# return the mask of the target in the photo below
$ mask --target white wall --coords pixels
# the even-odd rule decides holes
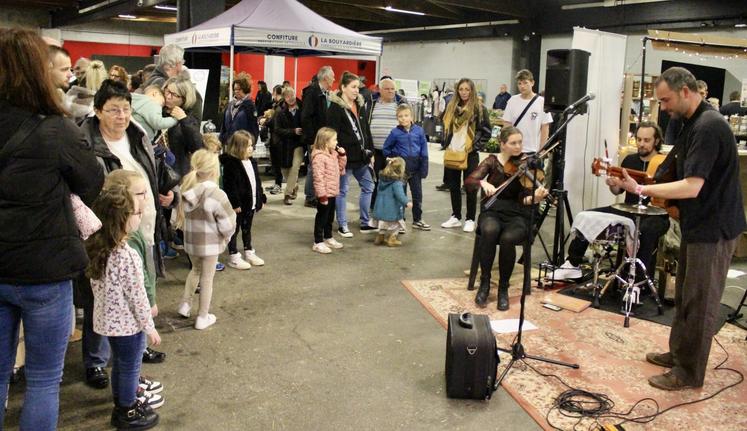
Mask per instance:
[[[485,104],[491,106],[501,83],[511,84],[512,44],[512,38],[471,40],[461,42],[456,40],[448,41],[393,43],[385,43],[383,47],[382,64],[380,75],[390,75],[397,79],[413,79],[429,81],[435,78],[458,78],[467,77],[473,79],[485,79],[488,83]]]

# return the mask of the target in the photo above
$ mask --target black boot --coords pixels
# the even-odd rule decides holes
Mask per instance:
[[[498,302],[497,309],[501,311],[505,311],[509,309],[508,287],[509,288],[508,284],[505,285],[501,284],[498,291]]]
[[[487,299],[489,295],[490,287],[490,278],[481,278],[480,285],[477,293],[475,298],[475,302],[477,306],[481,308],[485,308],[487,304]]]
[[[152,428],[158,424],[159,420],[158,414],[153,411],[151,407],[136,401],[132,406],[128,407],[115,406],[112,413],[111,420],[111,425],[119,430],[146,430]]]

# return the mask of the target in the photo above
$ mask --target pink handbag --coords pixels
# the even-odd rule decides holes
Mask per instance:
[[[85,240],[97,231],[102,227],[102,223],[91,209],[85,205],[79,197],[75,194],[70,194],[70,196],[73,212],[80,235],[83,240]]]

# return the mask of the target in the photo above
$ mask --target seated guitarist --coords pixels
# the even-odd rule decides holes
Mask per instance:
[[[637,153],[628,155],[620,164],[623,168],[641,171],[646,171],[653,158],[658,155],[663,141],[660,127],[652,122],[645,121],[640,123],[636,133]],[[642,216],[640,224],[640,245],[637,257],[642,261],[647,270],[649,277],[653,280],[655,261],[655,251],[660,237],[667,232],[670,224],[668,214],[659,216]],[[553,279],[558,280],[566,279],[581,278],[582,274],[578,267],[583,258],[589,243],[582,235],[576,235],[569,245],[568,254],[568,260],[559,268],[553,272]],[[617,210],[609,206],[590,210],[593,211],[611,213],[627,217],[635,221],[635,216],[629,213]],[[625,190],[614,186],[613,178],[607,178],[606,183],[613,194],[618,195]],[[638,203],[639,196],[630,192],[626,192],[625,203],[634,204]],[[648,204],[650,198],[644,198],[644,204]]]

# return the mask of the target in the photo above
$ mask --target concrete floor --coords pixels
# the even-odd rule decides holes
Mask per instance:
[[[300,197],[292,207],[282,205],[282,195],[268,195],[268,206],[254,219],[253,244],[267,264],[244,272],[228,268],[216,275],[212,309],[218,324],[203,332],[192,329],[192,320],[179,319],[175,311],[188,270],[184,257],[168,262],[168,278],[158,284],[159,317],[156,321],[164,342],[158,350],[168,353],[166,363],[143,366],[143,372],[164,383],[165,405],[159,409],[162,430],[483,430],[490,429],[523,430],[541,429],[502,388],[487,402],[446,399],[443,374],[446,332],[400,284],[403,279],[458,277],[469,264],[473,237],[459,230],[446,230],[438,227],[450,214],[449,193],[434,191],[441,178],[441,165],[431,163],[431,175],[424,183],[424,219],[433,225],[432,232],[410,231],[402,237],[405,246],[397,249],[372,246],[372,235],[363,235],[354,227],[355,238],[341,240],[346,247],[327,256],[311,252],[314,209],[304,208]],[[110,390],[92,390],[82,382],[81,343],[70,343],[60,401],[60,430],[107,430],[112,405]],[[12,386],[6,426],[16,429],[23,385]],[[351,228],[357,225],[357,199],[349,199],[348,211]],[[725,303],[738,303],[742,291],[728,288]],[[552,219],[543,226],[544,238],[552,239]],[[534,262],[545,260],[544,251],[534,246]],[[357,184],[350,190],[357,196]]]

